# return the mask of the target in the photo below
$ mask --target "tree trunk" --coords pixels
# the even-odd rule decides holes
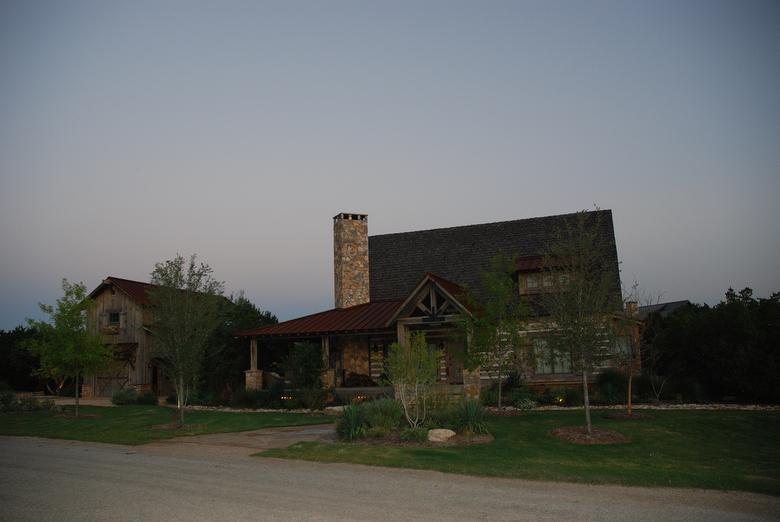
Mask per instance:
[[[75,379],[75,417],[78,418],[79,416],[79,372],[77,372]]]
[[[183,378],[179,377],[179,384],[177,392],[177,405],[179,412],[179,427],[182,427],[184,424],[184,383]]]
[[[583,393],[584,407],[586,422],[586,427],[588,435],[592,435],[592,428],[590,412],[589,396],[587,380],[587,371],[583,369],[582,376],[583,374]]]
[[[629,416],[632,415],[632,382],[633,372],[629,369],[628,375],[627,398],[627,413]]]
[[[497,406],[499,410],[501,410],[502,402],[502,381],[501,376],[502,378],[501,372],[499,367],[498,378],[498,384],[497,382],[498,389],[497,402],[498,400]]]

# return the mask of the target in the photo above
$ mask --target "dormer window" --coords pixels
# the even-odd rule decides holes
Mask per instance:
[[[114,327],[118,327],[120,324],[120,313],[118,312],[110,312],[108,318],[108,326]]]

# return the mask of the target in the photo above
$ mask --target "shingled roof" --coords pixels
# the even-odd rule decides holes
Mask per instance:
[[[489,264],[494,255],[501,254],[515,258],[541,256],[557,231],[564,228],[568,221],[576,218],[576,213],[465,226],[369,236],[369,249],[370,297],[372,301],[384,299],[404,299],[414,288],[423,273],[432,273],[480,292],[482,273],[489,268]],[[591,211],[591,222],[600,226],[604,237],[604,256],[608,263],[614,266],[615,289],[620,290],[617,256],[611,210]]]

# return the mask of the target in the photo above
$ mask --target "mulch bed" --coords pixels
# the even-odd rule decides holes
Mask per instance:
[[[513,417],[520,416],[526,414],[528,410],[524,410],[513,408],[504,408],[500,409],[492,407],[487,409],[492,416],[507,417]]]
[[[444,442],[431,442],[427,441],[423,442],[405,441],[400,440],[400,431],[393,431],[382,437],[369,437],[358,440],[357,443],[379,446],[432,448],[441,447],[451,447],[466,446],[490,443],[494,441],[494,437],[490,434],[480,435],[464,435],[458,434]]]
[[[556,429],[551,432],[553,436],[571,443],[585,445],[599,445],[622,444],[630,442],[630,438],[618,432],[612,430],[593,427],[591,436],[587,432],[586,427],[582,426],[569,426]]]
[[[642,413],[634,412],[630,415],[625,412],[617,412],[604,415],[603,416],[604,419],[617,420],[647,420],[656,419],[653,415]]]

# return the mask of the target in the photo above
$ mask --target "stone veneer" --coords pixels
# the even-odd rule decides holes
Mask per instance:
[[[358,214],[342,213],[334,217],[334,266],[335,308],[345,308],[369,302],[369,260],[367,214]]]

